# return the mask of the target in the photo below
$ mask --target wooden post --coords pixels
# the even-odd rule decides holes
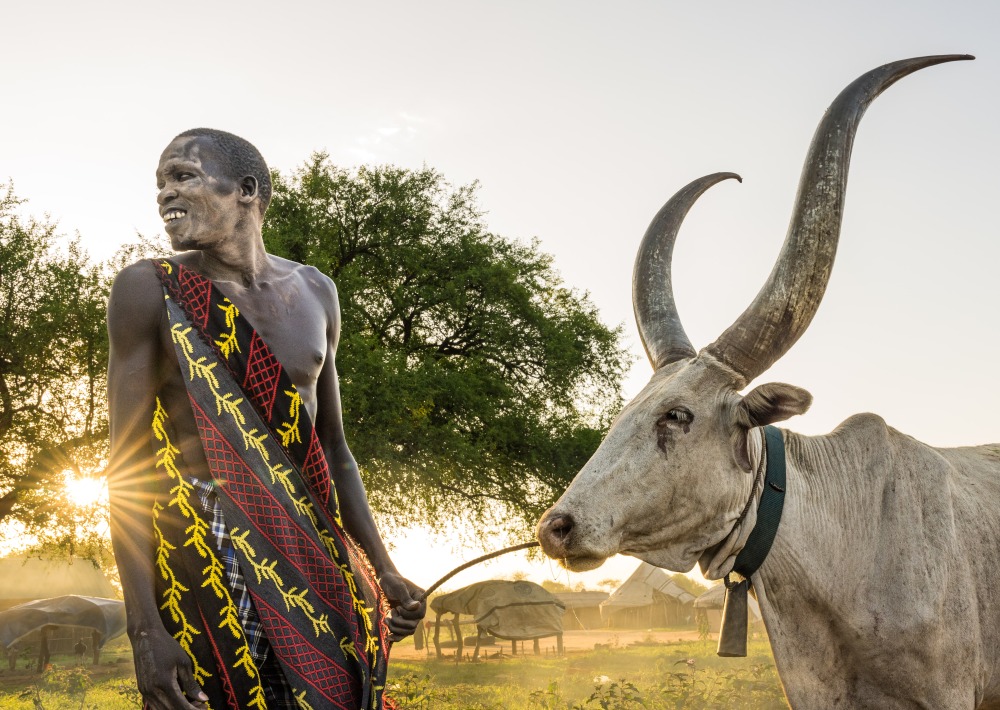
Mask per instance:
[[[459,618],[459,614],[455,612],[453,623],[457,639],[457,644],[456,659],[461,660],[463,653],[463,638]]]
[[[564,652],[563,641],[563,633],[559,633],[557,636],[557,651],[561,656]]]
[[[421,620],[417,625],[413,634],[415,651],[424,650],[424,642],[425,644],[423,620]]]
[[[512,645],[512,655],[516,656],[517,654],[517,643],[516,639],[511,641]]]
[[[540,655],[540,642],[538,638],[534,638],[536,639],[533,639],[533,651],[534,655]]]
[[[434,644],[437,658],[441,659],[443,656],[440,646],[440,640],[439,642],[440,633],[441,619],[442,613],[438,612],[435,619]]]
[[[93,665],[95,666],[99,665],[99,663],[102,645],[102,635],[98,630],[94,629],[92,632],[92,643]]]
[[[477,632],[476,643],[472,659],[473,661],[477,661],[479,657],[481,641],[482,639],[482,630],[477,627]]]
[[[36,672],[41,673],[49,663],[50,657],[48,642],[48,637],[51,627],[46,625],[41,628],[40,635],[40,640],[39,653]]]

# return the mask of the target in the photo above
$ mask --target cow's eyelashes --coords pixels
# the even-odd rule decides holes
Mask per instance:
[[[678,425],[685,425],[689,424],[693,421],[694,415],[688,410],[684,408],[675,408],[668,411],[660,417],[657,423],[660,426],[675,424]]]

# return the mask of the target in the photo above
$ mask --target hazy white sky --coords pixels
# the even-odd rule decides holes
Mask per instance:
[[[631,320],[630,281],[635,248],[652,215],[673,192],[697,176],[726,169],[745,178],[713,188],[689,215],[675,253],[675,288],[685,327],[698,348],[710,342],[747,306],[768,274],[783,238],[805,149],[822,112],[841,88],[866,70],[895,59],[937,53],[975,53],[976,61],[932,67],[905,79],[877,100],[862,123],[854,154],[841,247],[824,304],[804,338],[762,378],[802,385],[815,395],[813,410],[788,425],[802,433],[824,433],[853,412],[874,410],[903,432],[938,446],[1000,441],[1000,329],[1000,242],[995,225],[996,196],[1000,190],[1000,3],[975,1],[677,2],[283,2],[206,3],[42,2],[3,3],[0,64],[4,68],[0,179],[11,178],[33,214],[50,213],[68,234],[78,230],[96,256],[104,256],[137,233],[159,233],[153,173],[160,151],[177,132],[200,125],[234,131],[255,143],[273,167],[290,171],[319,148],[343,166],[375,161],[438,168],[456,185],[478,180],[491,228],[511,238],[539,238],[569,284],[589,291],[607,323],[625,323],[637,360],[627,389],[635,393],[649,375]],[[428,558],[418,542],[406,547],[399,566],[421,583],[458,562],[446,546]],[[628,574],[632,561],[601,569],[588,579]],[[510,565],[494,565],[485,574],[503,573]]]

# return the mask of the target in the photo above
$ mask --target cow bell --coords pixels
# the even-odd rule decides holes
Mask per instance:
[[[717,655],[721,657],[746,657],[747,653],[748,621],[748,598],[749,580],[745,579],[731,585],[727,583],[721,625],[718,642]]]

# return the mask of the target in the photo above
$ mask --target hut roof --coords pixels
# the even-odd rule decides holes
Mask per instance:
[[[44,626],[69,626],[93,629],[101,634],[101,644],[124,633],[126,628],[126,616],[123,602],[114,599],[94,598],[75,595],[68,595],[54,598],[37,600],[0,612],[0,646],[8,648],[32,636],[36,636]]]
[[[451,593],[439,596],[432,600],[431,607],[437,613],[471,614],[480,629],[500,638],[517,640],[540,638],[562,632],[562,615],[565,608],[551,593],[534,583],[525,581],[490,580],[473,584]]]
[[[608,611],[627,608],[646,606],[654,602],[654,595],[660,595],[670,597],[682,603],[689,603],[694,601],[695,597],[676,584],[663,570],[643,561],[631,576],[601,604],[602,611]]]
[[[598,591],[581,591],[579,592],[557,592],[553,594],[559,602],[567,609],[572,609],[590,607],[597,607],[609,598],[609,593]]]

